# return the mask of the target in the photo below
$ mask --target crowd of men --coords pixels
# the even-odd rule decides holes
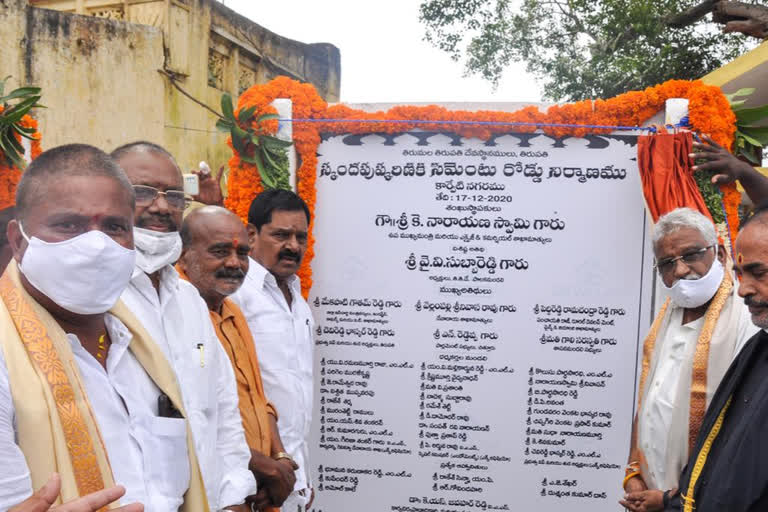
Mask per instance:
[[[0,509],[18,512],[52,510],[74,512],[99,510],[108,505],[127,511],[265,511],[304,512],[313,500],[307,445],[312,407],[312,318],[296,274],[306,249],[310,213],[304,201],[290,191],[267,191],[253,199],[247,225],[219,204],[197,208],[184,219],[186,202],[181,172],[172,154],[151,142],[136,142],[119,147],[110,154],[84,144],[65,145],[44,152],[27,167],[18,186],[14,210],[0,214],[8,238],[0,251],[5,269],[0,290]],[[220,196],[213,176],[201,174],[201,199]]]
[[[134,142],[108,153],[80,143],[44,151],[23,173],[13,210],[0,213],[0,224],[7,236],[0,249],[0,404],[0,510],[90,512],[109,506],[122,511],[262,511],[305,512],[315,496],[309,470],[308,438],[312,408],[312,316],[296,275],[306,249],[311,212],[293,192],[271,189],[253,198],[246,223],[221,206],[213,177],[201,174],[201,201],[213,203],[187,212],[181,172],[171,153],[151,142]],[[768,418],[768,288],[768,207],[758,207],[744,224],[731,252],[726,249],[709,217],[685,207],[667,213],[654,225],[653,244],[657,274],[668,296],[645,340],[641,382],[621,505],[633,512],[670,511],[768,511],[768,448],[762,430]],[[712,142],[697,144],[698,169],[720,171],[713,181],[739,180],[755,203],[768,199],[768,180]]]

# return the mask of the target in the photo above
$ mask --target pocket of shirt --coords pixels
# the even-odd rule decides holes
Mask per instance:
[[[144,440],[142,447],[145,470],[145,482],[170,503],[182,499],[189,486],[190,478],[189,456],[187,445],[187,423],[185,419],[150,416],[145,427]]]
[[[190,414],[194,412],[206,418],[210,416],[211,402],[211,393],[215,393],[215,385],[212,389],[211,371],[215,363],[213,349],[210,345],[210,343],[206,343],[201,354],[200,348],[195,347],[187,362],[184,378],[186,382],[182,382],[182,394],[184,397],[184,403]]]

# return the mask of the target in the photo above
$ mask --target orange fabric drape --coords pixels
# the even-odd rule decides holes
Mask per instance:
[[[698,211],[712,220],[703,198],[693,177],[693,171],[689,156],[693,149],[691,132],[681,132],[673,134],[665,133],[638,136],[638,162],[646,204],[654,222],[662,215],[680,207],[687,207]]]

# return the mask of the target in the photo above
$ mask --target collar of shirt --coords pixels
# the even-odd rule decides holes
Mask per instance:
[[[105,314],[105,325],[110,337],[111,344],[107,361],[107,366],[110,371],[114,369],[119,363],[126,351],[132,338],[130,331],[121,321],[111,314]],[[82,345],[78,337],[72,333],[67,333],[67,337],[70,343],[73,352],[79,353],[83,357],[87,356],[93,359],[96,364],[100,364],[96,360]]]
[[[273,274],[258,262],[249,256],[249,269],[246,278],[252,280],[260,290],[267,287],[278,289],[277,282]],[[300,279],[294,274],[287,279],[289,287],[294,295],[298,292],[300,292]]]
[[[220,312],[214,311],[210,311],[211,314],[216,323],[220,325],[225,321],[230,318],[234,318],[234,313],[228,305],[227,301],[232,299],[225,299],[222,303]]]
[[[180,284],[180,278],[177,272],[173,266],[168,265],[159,270],[160,274],[160,285],[158,290],[155,290],[154,286],[148,274],[143,271],[139,267],[135,267],[132,275],[131,282],[139,292],[142,295],[153,304],[163,307],[173,295],[179,290]]]

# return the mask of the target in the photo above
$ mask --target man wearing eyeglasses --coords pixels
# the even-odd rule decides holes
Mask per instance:
[[[659,218],[653,232],[655,266],[663,288],[669,297],[662,307],[645,340],[638,411],[634,422],[630,452],[624,487],[627,494],[621,504],[633,512],[648,512],[663,509],[672,489],[676,487],[680,473],[688,460],[689,448],[695,440],[709,402],[730,364],[743,345],[758,329],[751,323],[749,311],[737,294],[737,282],[733,276],[725,248],[719,244],[714,226],[709,218],[689,208],[679,208]]]
[[[211,510],[248,510],[245,498],[256,493],[256,482],[249,469],[250,451],[246,442],[238,405],[236,381],[227,355],[219,342],[209,318],[208,308],[193,285],[181,280],[173,266],[181,252],[182,245],[179,233],[185,202],[181,172],[172,156],[163,147],[147,142],[137,142],[118,147],[111,155],[125,171],[134,187],[136,199],[134,237],[136,252],[136,267],[122,299],[143,324],[164,351],[177,376],[194,439]]]

